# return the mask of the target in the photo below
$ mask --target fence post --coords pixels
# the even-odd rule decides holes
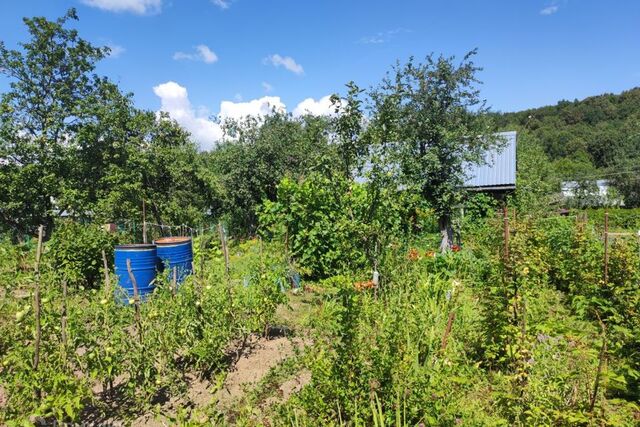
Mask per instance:
[[[607,284],[608,282],[608,273],[609,251],[608,243],[609,231],[608,233],[609,227],[609,216],[608,212],[605,212],[604,217],[604,283]]]

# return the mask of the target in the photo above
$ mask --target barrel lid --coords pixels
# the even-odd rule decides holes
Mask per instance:
[[[178,236],[174,237],[168,237],[160,238],[154,241],[154,244],[159,245],[173,245],[182,243],[186,243],[191,241],[191,237],[181,237]]]
[[[157,245],[153,244],[127,244],[123,245],[119,245],[115,246],[116,251],[117,250],[140,250],[155,249]]]

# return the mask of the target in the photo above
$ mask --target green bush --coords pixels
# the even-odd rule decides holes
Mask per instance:
[[[97,287],[102,273],[102,250],[108,255],[106,259],[110,260],[115,241],[113,236],[97,226],[80,224],[73,222],[64,222],[59,224],[55,228],[48,246],[50,253],[51,267],[71,286],[78,286]]]

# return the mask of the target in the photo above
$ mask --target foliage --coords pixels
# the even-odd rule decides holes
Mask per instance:
[[[292,256],[311,277],[324,277],[344,271],[355,271],[372,267],[381,260],[383,251],[390,239],[410,232],[411,216],[420,202],[409,193],[387,188],[375,188],[370,184],[360,184],[347,180],[341,175],[335,175],[331,178],[318,174],[312,174],[300,182],[286,178],[279,184],[277,202],[266,201],[260,213],[260,220],[266,236],[285,241]]]
[[[102,252],[112,254],[114,245],[114,237],[102,229],[95,226],[88,226],[68,221],[64,221],[55,228],[49,243],[50,254],[52,262],[56,267],[56,273],[67,280],[69,286],[95,287],[99,285],[103,269]]]
[[[25,298],[10,293],[0,303],[0,348],[2,352],[0,379],[7,398],[0,414],[3,423],[22,425],[31,416],[60,421],[78,421],[81,413],[92,405],[99,411],[113,411],[125,419],[150,406],[161,395],[181,396],[186,390],[185,371],[202,376],[216,375],[226,368],[229,351],[241,352],[249,334],[264,332],[272,321],[276,307],[286,301],[286,295],[280,291],[284,283],[286,266],[273,247],[267,246],[263,253],[257,240],[232,248],[234,262],[239,266],[225,279],[222,255],[209,237],[210,244],[200,246],[198,258],[207,255],[209,260],[196,276],[190,276],[175,295],[163,277],[159,277],[156,289],[151,297],[140,306],[140,321],[136,317],[134,306],[119,303],[118,292],[102,283],[98,290],[70,289],[68,297],[63,299],[60,283],[68,269],[52,270],[59,260],[53,257],[55,243],[47,244],[43,260],[48,267],[40,278],[42,293],[42,338],[39,369],[34,369],[35,312],[30,294]],[[99,401],[91,390],[97,383],[103,391]],[[63,228],[57,239],[83,226]],[[242,276],[248,273],[252,278],[248,286],[242,286]],[[109,406],[110,398],[114,398],[118,406]],[[89,229],[84,232],[88,237],[96,232]],[[63,312],[66,317],[66,329],[62,321]],[[32,272],[29,281],[37,279]]]
[[[76,10],[70,9],[65,16],[55,21],[48,21],[42,17],[24,19],[31,38],[29,42],[21,44],[22,51],[7,49],[4,43],[0,41],[0,72],[10,78],[10,90],[2,95],[0,102],[0,157],[9,161],[0,162],[0,180],[4,189],[0,203],[4,207],[0,211],[2,223],[27,231],[42,223],[50,224],[52,215],[52,198],[58,197],[61,186],[58,179],[64,177],[69,170],[68,156],[69,146],[63,142],[69,139],[83,123],[93,118],[91,105],[97,100],[97,93],[102,81],[92,74],[96,63],[107,55],[109,50],[95,47],[79,37],[77,31],[66,28],[68,20],[77,20]]]
[[[424,63],[416,63],[413,58],[403,65],[397,65],[393,70],[371,94],[373,106],[370,131],[372,143],[396,145],[397,159],[407,185],[414,187],[432,206],[440,220],[440,227],[442,235],[442,250],[448,249],[452,243],[450,223],[455,206],[459,203],[465,178],[464,165],[481,163],[486,150],[497,145],[487,114],[488,110],[480,96],[476,74],[481,69],[472,62],[475,50],[466,54],[459,65],[454,62],[455,58],[427,56]]]
[[[242,121],[225,123],[225,129],[230,136],[208,155],[208,164],[217,174],[224,189],[223,204],[227,222],[234,234],[251,235],[255,232],[257,225],[256,209],[263,200],[275,201],[278,184],[284,176],[289,175],[294,177],[303,176],[313,170],[322,170],[324,164],[329,164],[333,156],[327,142],[328,125],[325,119],[311,116],[295,118],[282,113],[275,112],[263,118],[255,118],[249,117]]]
[[[636,166],[640,155],[639,109],[640,103],[640,88],[634,88],[619,94],[605,94],[572,101],[563,100],[554,105],[512,113],[496,114],[495,119],[500,127],[511,130],[516,129],[526,134],[540,145],[553,163],[556,174],[564,180],[571,181],[590,179],[611,179],[625,199],[627,206],[638,207],[638,171]]]

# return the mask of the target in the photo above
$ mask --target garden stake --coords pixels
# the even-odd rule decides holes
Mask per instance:
[[[143,226],[142,230],[143,238],[143,243],[146,244],[147,242],[147,237],[146,218],[146,204],[144,198],[142,201],[142,212]]]
[[[40,355],[40,348],[42,332],[41,330],[40,283],[40,262],[42,254],[42,243],[44,226],[40,224],[38,232],[38,240],[36,256],[35,271],[36,276],[34,294],[35,328],[36,330],[34,347],[34,355],[33,370],[36,371],[38,370]],[[40,399],[41,393],[40,387],[36,391],[36,396]]]
[[[63,358],[66,364],[67,333],[66,331],[67,327],[67,281],[65,277],[62,282],[63,297],[62,302],[61,325],[61,334],[63,353]]]
[[[176,295],[177,283],[177,268],[175,265],[173,268],[172,283],[172,287],[171,289],[173,297],[177,296]]]
[[[455,319],[456,316],[455,311],[451,311],[449,315],[447,324],[444,335],[443,335],[441,343],[441,350],[443,353],[446,349],[448,342],[448,338],[451,332],[453,323]]]
[[[604,217],[604,283],[607,284],[608,282],[608,272],[609,252],[608,241],[609,235],[608,231],[609,227],[609,217],[608,212],[605,212]]]
[[[109,294],[110,290],[110,281],[109,272],[106,254],[104,250],[102,250],[102,255],[104,270],[105,284],[107,296]]]
[[[142,344],[142,336],[141,323],[139,301],[139,297],[137,283],[132,271],[131,266],[131,261],[127,258],[126,262],[127,266],[128,273],[133,286],[134,296],[135,317],[137,325],[138,332],[139,338],[140,343]]]
[[[225,269],[227,277],[228,279],[229,277],[229,273],[230,269],[229,264],[229,257],[225,233],[221,223],[219,221],[218,226],[218,230],[221,242],[222,249],[224,257],[225,263]]]
[[[606,327],[600,318],[600,316],[596,313],[598,317],[602,331],[602,337],[603,343],[600,351],[599,358],[599,362],[595,379],[594,384],[594,388],[590,403],[590,407],[589,411],[593,412],[597,398],[597,393],[598,395],[600,381],[606,358],[607,345],[606,338]]]

